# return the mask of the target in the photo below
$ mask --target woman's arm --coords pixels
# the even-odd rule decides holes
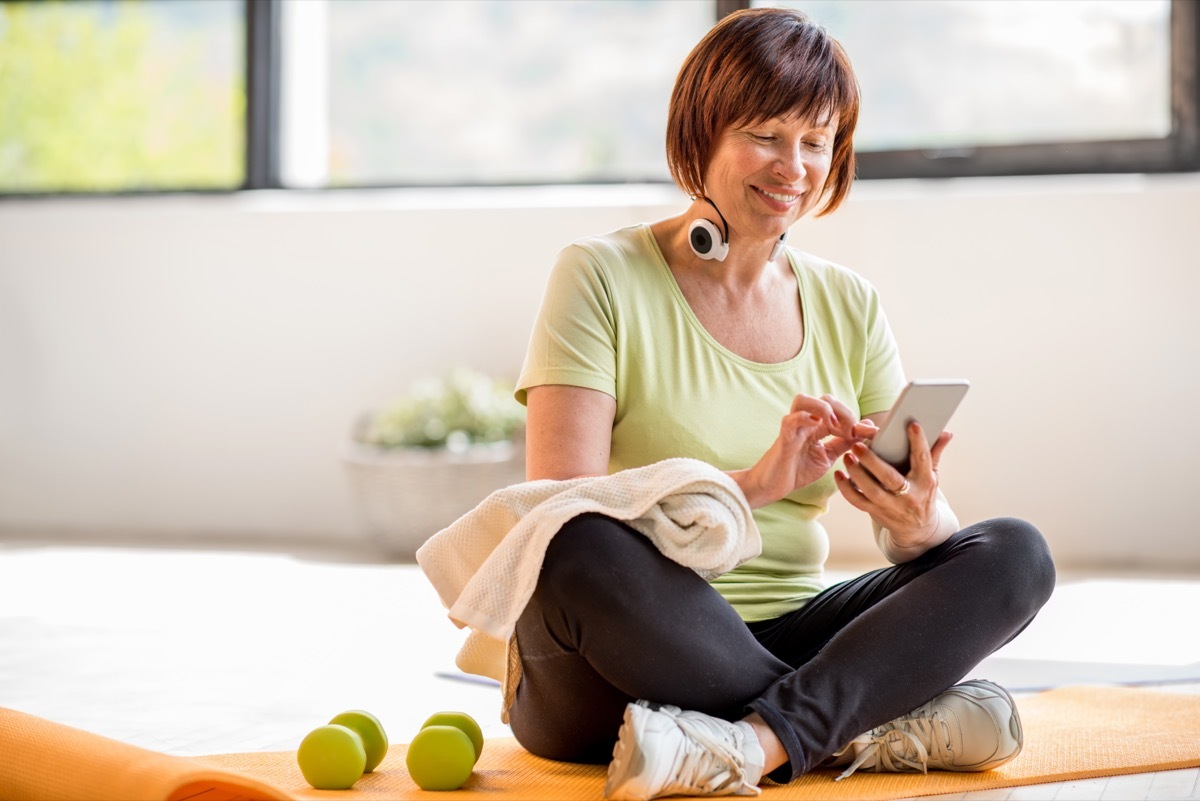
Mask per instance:
[[[602,476],[608,473],[613,423],[615,418],[616,402],[612,396],[596,390],[564,385],[544,385],[528,388],[526,396],[527,411],[526,432],[526,480],[547,479],[568,479],[584,476]]]

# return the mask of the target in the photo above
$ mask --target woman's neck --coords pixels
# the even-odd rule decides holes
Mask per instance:
[[[778,239],[752,240],[735,235],[731,237],[729,251],[724,260],[704,259],[694,252],[689,242],[689,227],[693,221],[701,217],[706,208],[713,218],[709,205],[698,201],[687,213],[652,224],[651,229],[671,269],[678,273],[684,271],[705,279],[728,285],[753,286],[759,284],[764,275],[787,265],[787,257],[780,248],[774,260],[769,259],[775,249]],[[719,225],[719,218],[712,221]]]

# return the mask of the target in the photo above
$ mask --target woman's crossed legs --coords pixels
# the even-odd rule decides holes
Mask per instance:
[[[608,762],[628,703],[642,699],[736,721],[752,711],[762,716],[786,750],[790,762],[772,776],[783,781],[812,769],[857,735],[912,710],[946,689],[1025,627],[1049,597],[1054,581],[1053,563],[1041,534],[1024,521],[1002,518],[969,526],[913,562],[877,570],[831,587],[797,611],[775,620],[746,625],[713,588],[692,571],[664,558],[649,540],[625,525],[599,515],[584,515],[568,523],[549,544],[536,592],[515,627],[524,671],[510,715],[514,735],[530,752],[556,760]]]

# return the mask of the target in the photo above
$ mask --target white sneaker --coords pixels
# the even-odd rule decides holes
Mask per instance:
[[[608,772],[604,796],[615,801],[642,801],[668,795],[757,795],[760,791],[756,784],[761,777],[763,757],[756,737],[747,724],[730,722],[701,713],[667,705],[652,707],[645,701],[628,704]]]
[[[851,764],[836,780],[843,779],[858,770],[881,772],[904,772],[934,769],[965,772],[990,770],[1008,762],[1018,755],[1023,745],[1023,732],[1015,704],[1007,691],[990,681],[973,680],[958,684],[911,712],[859,736],[835,755],[834,765]]]

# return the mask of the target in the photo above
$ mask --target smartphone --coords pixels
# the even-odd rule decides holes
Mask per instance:
[[[969,381],[962,379],[926,379],[912,381],[903,389],[886,422],[874,438],[871,447],[873,451],[903,474],[907,474],[910,467],[907,425],[915,419],[922,427],[930,448],[944,429],[969,388]]]

